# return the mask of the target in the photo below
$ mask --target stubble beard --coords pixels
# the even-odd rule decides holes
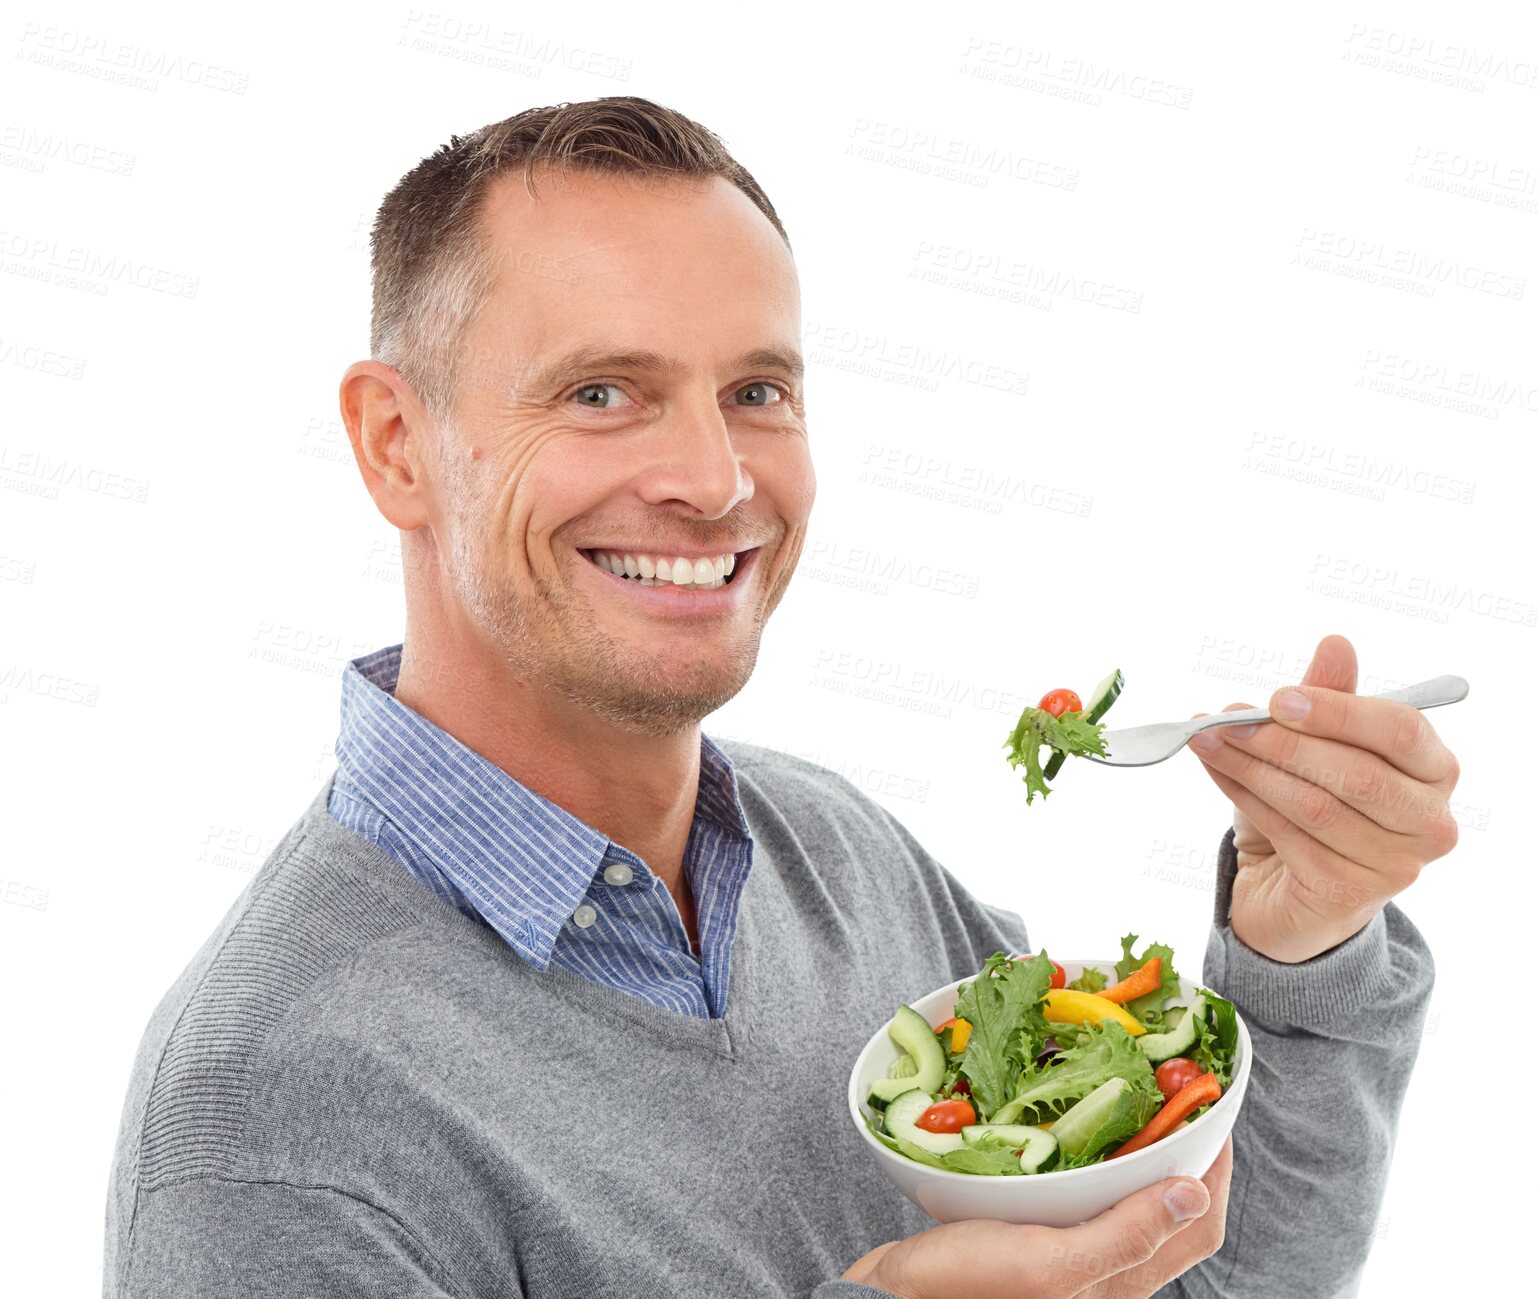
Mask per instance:
[[[722,654],[670,663],[632,653],[625,643],[603,634],[589,602],[531,573],[534,595],[526,601],[493,576],[504,571],[491,537],[477,535],[461,526],[456,532],[448,575],[470,617],[499,649],[507,666],[518,678],[599,717],[626,732],[667,738],[693,726],[741,692],[755,667],[765,619],[762,606],[755,607],[751,635],[735,640]]]

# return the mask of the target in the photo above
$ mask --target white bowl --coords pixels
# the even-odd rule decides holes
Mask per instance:
[[[1174,1176],[1202,1177],[1215,1161],[1234,1124],[1250,1076],[1251,1040],[1241,1016],[1231,1085],[1206,1113],[1145,1149],[1083,1168],[1021,1176],[994,1176],[960,1173],[921,1164],[886,1147],[870,1132],[862,1114],[871,1083],[885,1075],[899,1053],[883,1025],[863,1049],[853,1066],[848,1089],[848,1104],[852,1118],[883,1171],[907,1197],[940,1222],[981,1218],[1064,1228],[1089,1220],[1140,1189]],[[953,1015],[956,991],[969,975],[909,1004],[935,1026]],[[1089,965],[1111,973],[1116,960],[1059,960],[1071,982]],[[1179,1002],[1187,1004],[1196,993],[1197,983],[1182,977]]]

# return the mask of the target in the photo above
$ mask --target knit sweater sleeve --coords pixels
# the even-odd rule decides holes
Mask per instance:
[[[104,1277],[104,1299],[292,1299],[296,1296],[324,1295],[329,1299],[363,1299],[385,1294],[397,1299],[464,1299],[449,1283],[445,1270],[388,1212],[332,1188],[206,1176],[175,1181],[140,1194],[123,1274]],[[518,1299],[523,1293],[511,1278],[498,1299]]]
[[[1276,1299],[1303,1294],[1339,1299],[1355,1296],[1371,1246],[1389,1169],[1403,1097],[1417,1056],[1435,973],[1431,952],[1419,931],[1392,901],[1363,930],[1318,956],[1297,964],[1278,963],[1252,950],[1233,934],[1229,921],[1237,858],[1231,829],[1221,843],[1214,917],[1204,965],[1205,984],[1234,1002],[1252,1034],[1254,1061],[1247,1094],[1233,1132],[1234,1160],[1225,1242],[1220,1250],[1159,1291],[1160,1299]]]

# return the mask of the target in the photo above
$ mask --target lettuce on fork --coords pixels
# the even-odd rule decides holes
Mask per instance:
[[[1023,710],[1017,723],[1006,740],[1007,758],[1012,768],[1024,767],[1023,777],[1026,785],[1028,806],[1037,792],[1045,796],[1051,792],[1042,768],[1040,750],[1045,745],[1058,753],[1078,755],[1091,754],[1104,756],[1106,750],[1101,735],[1105,725],[1091,721],[1082,713],[1066,712],[1059,718],[1038,707],[1028,707]]]

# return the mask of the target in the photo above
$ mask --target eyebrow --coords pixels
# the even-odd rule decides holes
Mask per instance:
[[[578,349],[539,369],[527,382],[532,391],[542,393],[564,387],[586,376],[601,372],[638,371],[676,377],[687,368],[682,362],[653,350],[615,350],[587,347]],[[804,360],[795,348],[769,347],[747,351],[732,362],[732,369],[765,368],[780,369],[799,379],[805,372]]]

